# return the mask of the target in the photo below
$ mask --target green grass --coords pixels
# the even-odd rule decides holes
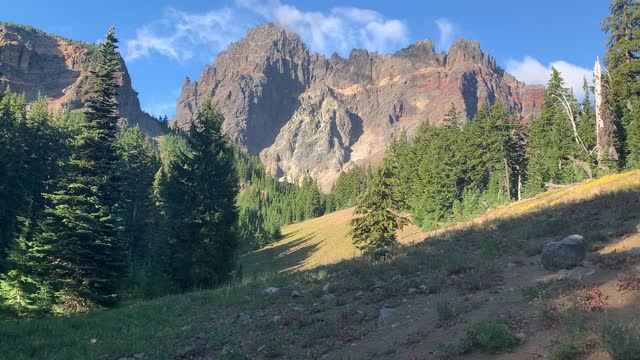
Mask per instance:
[[[0,326],[0,352],[5,359],[46,359],[50,360],[65,359],[96,359],[113,358],[143,352],[151,359],[173,359],[182,348],[181,342],[197,333],[200,329],[193,325],[206,322],[208,317],[225,308],[232,308],[241,304],[242,297],[253,295],[255,290],[253,286],[236,286],[181,295],[170,296],[151,301],[110,310],[75,315],[67,317],[37,319],[3,322]],[[225,340],[224,330],[219,333],[211,333],[209,339],[212,346],[220,346]]]

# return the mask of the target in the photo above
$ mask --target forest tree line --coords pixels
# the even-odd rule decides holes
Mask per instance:
[[[352,222],[353,242],[362,249],[377,249],[396,246],[395,232],[407,222],[402,213],[411,213],[411,221],[425,229],[433,229],[478,215],[495,206],[535,195],[540,192],[612,172],[640,168],[640,7],[636,0],[614,0],[610,5],[611,14],[602,21],[602,28],[608,35],[604,72],[596,62],[593,87],[584,79],[585,98],[579,103],[558,70],[552,69],[550,79],[546,85],[541,113],[527,124],[523,124],[517,112],[511,112],[499,101],[478,111],[472,119],[464,119],[452,104],[442,126],[434,126],[427,120],[410,140],[404,135],[395,140],[388,149],[382,164],[370,181],[370,185],[359,201],[355,211],[357,216]],[[595,94],[595,108],[592,100]]]

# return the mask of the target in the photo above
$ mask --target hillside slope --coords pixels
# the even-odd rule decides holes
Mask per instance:
[[[329,265],[355,257],[361,254],[353,245],[348,235],[349,229],[349,221],[352,217],[353,209],[345,209],[311,220],[282,227],[283,239],[260,250],[244,255],[241,260],[246,274],[284,272],[295,270],[308,270],[316,267]],[[640,173],[635,171],[588,181],[543,193],[533,198],[510,204],[488,212],[475,219],[452,226],[446,229],[425,233],[414,225],[410,225],[397,234],[399,242],[404,245],[411,244],[453,229],[460,230],[481,226],[485,223],[499,220],[503,221],[567,204],[578,203],[604,194],[638,186],[640,182]]]
[[[361,252],[353,245],[349,236],[349,223],[353,213],[353,208],[342,210],[314,219],[286,226],[282,228],[283,239],[262,249],[243,255],[241,259],[245,275],[256,274],[286,272],[297,270],[309,270],[316,267],[329,265],[359,256]],[[424,239],[426,235],[417,226],[409,225],[398,234],[398,239],[401,244],[407,245]]]
[[[640,171],[632,171],[574,185],[489,212],[472,221],[426,235],[426,241],[405,247],[396,258],[374,264],[362,257],[309,271],[291,271],[275,276],[246,276],[244,283],[215,290],[168,297],[106,311],[60,318],[0,323],[0,352],[9,359],[206,359],[430,359],[451,358],[460,353],[463,359],[538,359],[560,351],[570,352],[581,359],[613,359],[607,350],[616,339],[615,350],[640,345],[640,329],[627,328],[616,333],[603,325],[628,326],[640,320],[640,221]],[[349,217],[349,210],[289,227],[282,248],[321,249],[282,255],[283,267],[262,265],[263,271],[310,267],[354,255],[344,243],[344,225]],[[584,235],[590,251],[582,266],[571,271],[549,272],[538,263],[543,244],[576,233]]]

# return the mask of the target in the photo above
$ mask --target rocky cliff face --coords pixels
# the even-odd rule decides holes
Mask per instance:
[[[0,90],[3,91],[8,85],[14,91],[20,93],[24,92],[28,101],[34,101],[40,93],[48,98],[51,111],[56,112],[82,108],[89,97],[91,86],[89,72],[93,56],[92,50],[90,46],[46,34],[38,30],[18,25],[0,24]],[[161,124],[149,115],[141,110],[137,94],[131,86],[131,80],[123,61],[119,73],[119,86],[117,96],[121,121],[129,125],[139,125],[144,132],[153,136],[161,134]]]
[[[329,190],[341,171],[355,163],[362,164],[377,163],[382,159],[386,146],[397,135],[405,129],[411,136],[423,121],[440,124],[453,103],[463,119],[470,120],[481,107],[500,101],[521,115],[521,121],[526,121],[538,113],[542,104],[543,86],[527,86],[495,65],[495,60],[481,50],[478,42],[461,39],[452,45],[448,52],[436,53],[432,41],[424,40],[392,54],[370,53],[364,50],[353,50],[347,60],[334,54],[330,59],[310,52],[297,36],[271,24],[264,24],[248,31],[247,36],[220,54],[214,63],[203,71],[197,82],[186,80],[177,103],[177,112],[171,125],[185,129],[189,127],[203,98],[210,95],[225,119],[224,129],[234,142],[244,147],[253,155],[257,155],[272,174],[294,181],[307,174],[316,178],[325,191]]]

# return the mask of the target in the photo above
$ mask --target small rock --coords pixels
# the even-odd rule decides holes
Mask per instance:
[[[291,298],[298,298],[300,297],[300,293],[296,290],[293,290],[291,293]]]
[[[96,338],[92,338],[91,340],[90,338],[90,342],[91,344],[95,344],[97,343],[97,339]]]
[[[276,293],[280,290],[278,288],[274,287],[269,287],[265,289],[263,289],[260,291],[260,295],[271,295]]]
[[[138,353],[133,355],[133,357],[137,359],[142,359],[146,357],[144,356],[146,356],[144,352],[140,353]]]
[[[418,290],[415,288],[410,288],[409,290],[408,288],[408,293],[411,294],[415,294]]]
[[[514,268],[518,265],[514,264],[516,263],[510,262],[508,263],[507,264],[507,268]]]
[[[276,316],[273,316],[271,320],[272,320],[272,322],[276,323],[280,321],[281,317],[278,315],[274,315]]]
[[[253,319],[250,313],[248,312],[242,312],[237,316],[237,320],[245,324],[250,323]]]
[[[374,290],[382,287],[383,285],[384,284],[380,283],[375,282],[377,283],[373,285],[368,289],[373,290]]]
[[[396,310],[389,308],[383,308],[379,310],[377,322],[377,326],[378,328],[382,328],[389,324],[392,317],[395,314]]]
[[[402,280],[402,276],[401,275],[397,275],[395,276],[390,280],[393,282],[397,282]]]
[[[420,285],[418,288],[421,293],[425,293],[428,292],[428,287],[425,285]]]
[[[364,292],[360,291],[355,295],[355,298],[359,298],[358,299],[363,297],[367,295]]]
[[[322,301],[326,303],[330,302],[335,301],[336,297],[334,294],[325,294],[319,299]]]
[[[555,271],[563,269],[571,269],[575,267],[583,261],[586,255],[586,248],[584,242],[584,238],[580,235],[572,235],[559,241],[547,243],[543,248],[541,257],[541,261],[546,270]]]

